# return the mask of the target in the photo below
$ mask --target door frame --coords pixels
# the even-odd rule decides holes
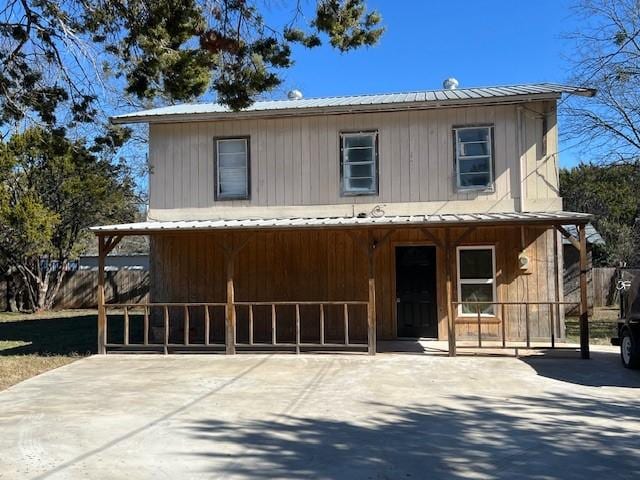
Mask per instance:
[[[391,295],[392,295],[391,302],[393,306],[392,311],[392,319],[394,338],[399,339],[409,339],[414,337],[398,337],[398,330],[397,305],[397,294],[396,283],[397,279],[396,250],[397,247],[406,247],[417,246],[432,247],[435,249],[436,265],[436,283],[435,288],[436,296],[437,328],[437,337],[433,340],[439,340],[441,337],[441,302],[440,273],[439,269],[441,252],[439,247],[433,241],[425,240],[418,240],[414,241],[390,241],[392,250],[391,261],[392,266],[391,271],[392,278],[391,283],[392,288]],[[424,338],[433,339],[430,337],[419,337]]]

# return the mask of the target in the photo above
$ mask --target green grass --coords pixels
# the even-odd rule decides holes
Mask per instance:
[[[75,310],[71,311],[47,312],[39,314],[0,313],[0,390],[40,373],[69,363],[82,357],[96,352],[97,314],[95,310]]]

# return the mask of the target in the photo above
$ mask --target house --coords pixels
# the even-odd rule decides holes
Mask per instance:
[[[551,344],[563,337],[561,285],[561,236],[566,234],[581,253],[581,355],[588,357],[585,226],[590,215],[563,211],[558,191],[558,136],[556,106],[562,95],[595,95],[591,89],[551,84],[452,89],[409,93],[258,102],[236,113],[218,104],[179,105],[114,116],[111,122],[149,124],[150,203],[146,222],[95,227],[101,259],[126,235],[147,235],[150,239],[150,305],[105,305],[102,295],[99,302],[99,351],[131,347],[129,309],[142,315],[144,337],[138,347],[168,351],[190,349],[235,351],[351,349],[376,353],[376,341],[412,337],[447,339],[451,356],[469,339],[481,346],[544,341]],[[122,341],[107,339],[107,313],[124,307],[125,334]],[[561,228],[566,224],[576,225],[578,239]]]
[[[105,271],[136,270],[147,271],[149,268],[149,259],[148,254],[140,253],[136,253],[114,254],[112,251],[105,259]],[[87,270],[93,270],[97,271],[99,267],[99,255],[86,254],[79,256],[77,269],[82,271]]]

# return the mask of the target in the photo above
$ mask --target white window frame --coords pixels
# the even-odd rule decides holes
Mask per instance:
[[[231,200],[246,200],[250,198],[250,150],[249,136],[239,136],[237,137],[223,137],[215,138],[215,160],[216,164],[215,193],[215,199],[220,201]],[[244,168],[245,172],[245,193],[242,195],[233,195],[221,193],[221,185],[220,181],[221,177],[220,156],[220,143],[227,141],[244,141],[245,147],[245,164]]]
[[[492,302],[497,302],[496,271],[496,266],[495,245],[472,245],[468,246],[458,246],[456,250],[457,276],[457,285],[458,303],[463,301],[462,296],[462,284],[490,284],[493,286],[492,291]],[[492,254],[492,271],[493,275],[491,279],[461,279],[461,271],[460,252],[464,250],[491,250]],[[458,306],[458,316],[463,317],[477,317],[477,313],[463,313],[463,305],[460,303]],[[481,317],[496,317],[496,305],[492,303],[493,313],[480,313]]]
[[[340,132],[340,168],[341,190],[342,196],[375,195],[379,195],[378,170],[378,130],[366,130],[368,131],[350,132]],[[353,148],[345,148],[345,138],[354,137],[361,137],[363,136],[369,136],[373,137],[372,147],[373,153],[373,158],[371,162],[345,162],[345,151]],[[345,175],[347,165],[353,165],[355,164],[372,164],[373,169],[372,182],[373,186],[372,189],[347,189],[347,178],[352,178]],[[364,147],[354,147],[357,148],[366,148]]]
[[[493,145],[494,125],[470,125],[466,126],[453,126],[456,182],[456,188],[461,191],[494,191],[494,185],[495,181],[494,174],[494,153]],[[479,158],[483,158],[488,155],[466,156],[461,155],[460,143],[458,133],[465,130],[471,130],[474,129],[488,129],[488,146],[489,168],[489,182],[487,185],[463,186],[461,180],[460,160]],[[478,142],[466,142],[469,143],[480,143]]]

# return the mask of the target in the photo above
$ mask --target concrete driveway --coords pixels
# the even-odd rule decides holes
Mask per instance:
[[[94,356],[29,380],[0,393],[0,478],[104,479],[273,478],[413,479],[432,478],[637,478],[640,474],[640,373],[623,370],[615,353],[595,352],[593,360],[546,358],[444,357],[421,355],[384,354],[376,356],[333,355],[143,356]]]

